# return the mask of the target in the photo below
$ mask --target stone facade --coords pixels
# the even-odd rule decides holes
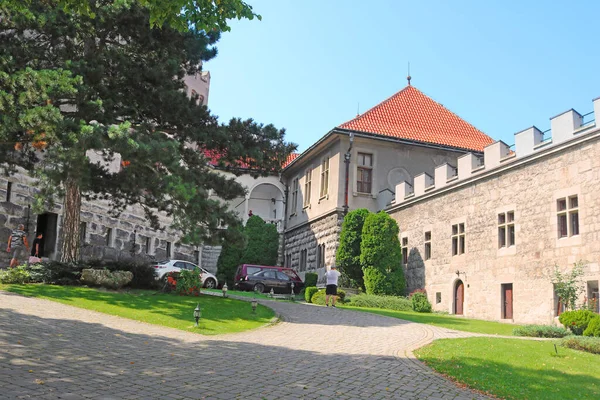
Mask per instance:
[[[303,279],[306,272],[316,272],[320,277],[326,272],[326,268],[318,266],[318,245],[325,245],[325,251],[324,266],[331,266],[335,261],[335,257],[339,243],[339,236],[343,219],[343,214],[338,210],[286,232],[285,237],[285,259],[291,260],[285,266],[295,269]],[[301,252],[305,250],[307,255],[306,267],[300,264],[301,260]]]
[[[551,323],[560,306],[551,281],[555,265],[568,272],[577,261],[585,262],[583,281],[586,289],[579,302],[598,296],[598,283],[600,279],[600,198],[597,193],[600,182],[600,131],[597,124],[579,125],[569,135],[556,135],[560,131],[553,132],[554,141],[539,142],[533,151],[521,157],[521,147],[499,161],[486,156],[486,164],[498,161],[492,167],[475,165],[462,175],[459,164],[458,177],[434,183],[417,194],[396,193],[398,203],[387,210],[400,226],[400,242],[407,241],[409,256],[406,272],[409,291],[424,287],[435,310],[459,313],[457,287],[462,282],[464,290],[463,314],[469,317],[520,323]],[[463,254],[454,249],[453,239],[460,240],[460,225],[464,226],[465,249]],[[505,235],[513,215],[514,245]],[[429,231],[431,259],[425,260],[425,238]],[[566,202],[564,235],[562,232],[561,202]],[[512,307],[507,311],[506,304],[512,297]]]

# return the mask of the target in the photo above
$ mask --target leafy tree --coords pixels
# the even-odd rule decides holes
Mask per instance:
[[[401,249],[398,237],[399,231],[397,223],[386,213],[382,212],[369,214],[364,222],[362,233],[360,261],[365,274],[364,277],[367,294],[403,295],[405,287],[404,273],[400,263],[401,259]]]
[[[581,277],[583,274],[583,268],[585,264],[583,261],[578,261],[570,272],[566,273],[562,273],[558,265],[555,265],[552,281],[556,294],[565,306],[567,310],[576,310],[576,302],[579,296],[584,290],[584,285]]]
[[[58,196],[64,199],[62,261],[73,261],[79,258],[79,218],[82,199],[103,199],[108,201],[116,215],[129,205],[140,205],[153,228],[160,229],[159,214],[172,218],[171,228],[182,232],[184,244],[219,241],[229,232],[218,229],[219,223],[236,226],[240,221],[222,202],[208,198],[211,190],[222,199],[231,200],[244,194],[244,188],[233,179],[227,178],[207,166],[207,155],[217,155],[222,167],[238,173],[242,166],[249,168],[255,176],[276,172],[285,158],[295,147],[284,141],[284,131],[249,120],[232,119],[228,124],[221,124],[206,108],[184,94],[184,75],[197,73],[202,62],[215,56],[219,31],[205,32],[192,27],[184,32],[167,24],[160,29],[151,28],[149,11],[134,1],[121,1],[129,7],[118,7],[111,0],[91,0],[87,2],[88,14],[71,15],[56,7],[58,0],[31,0],[26,8],[0,5],[0,61],[4,75],[0,76],[0,97],[4,99],[0,135],[0,157],[30,171],[38,178],[37,211]],[[59,74],[55,85],[34,79],[28,84],[16,78],[29,69],[41,78],[50,73]],[[121,160],[120,171],[110,170],[106,164]],[[18,109],[25,109],[33,118],[23,118]],[[10,99],[18,99],[18,106],[10,107]],[[101,159],[97,162],[90,158],[94,153]]]
[[[241,260],[245,247],[245,240],[239,241],[229,240],[224,242],[217,263],[217,279],[221,282],[227,282],[229,287],[233,287],[236,269],[241,264]],[[239,227],[230,227],[231,230],[237,230],[237,232],[231,232],[229,237],[243,237],[243,233],[241,232]]]
[[[248,220],[244,229],[244,234],[247,241],[247,245],[241,259],[242,263],[250,264],[269,265],[276,265],[279,246],[279,235],[275,224],[267,224],[263,219],[256,215],[252,215]]]
[[[340,268],[341,272],[348,277],[352,285],[364,288],[363,272],[360,261],[362,233],[363,226],[365,219],[370,213],[367,209],[357,209],[350,212],[345,216],[340,234],[339,245],[336,255],[336,263]]]

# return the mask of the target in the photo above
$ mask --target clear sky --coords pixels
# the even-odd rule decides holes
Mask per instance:
[[[334,127],[356,116],[358,103],[361,114],[406,86],[407,65],[409,61],[414,86],[495,139],[514,144],[514,133],[535,125],[543,131],[550,127],[549,118],[572,108],[584,114],[593,110],[592,99],[600,96],[600,1],[479,1],[323,0],[245,0],[263,17],[262,21],[233,21],[231,32],[225,33],[218,45],[219,55],[204,66],[212,73],[208,108],[224,122],[233,117],[252,118],[287,130],[287,139],[299,145],[298,151],[304,150]]]

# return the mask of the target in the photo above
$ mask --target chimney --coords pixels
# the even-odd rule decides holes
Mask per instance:
[[[479,166],[479,160],[476,156],[471,153],[468,153],[458,158],[458,177],[460,180],[465,179],[471,176],[473,170]]]
[[[571,109],[550,119],[551,121],[552,143],[555,144],[563,142],[573,137],[574,131],[581,127],[583,120],[582,115],[573,109]]]
[[[521,157],[526,156],[534,152],[535,147],[540,144],[543,140],[543,134],[537,127],[533,126],[515,134],[515,150],[517,157]]]
[[[447,185],[447,183],[449,180],[457,175],[456,167],[446,163],[435,168],[434,174],[435,180],[435,184],[436,188],[440,188]]]
[[[508,145],[501,141],[498,141],[494,143],[485,147],[484,152],[485,170],[491,169],[500,165],[501,158],[502,159],[510,154],[510,149]]]
[[[414,182],[414,195],[417,196],[424,194],[426,189],[432,186],[434,182],[432,177],[426,173],[423,173],[416,176],[415,175]]]

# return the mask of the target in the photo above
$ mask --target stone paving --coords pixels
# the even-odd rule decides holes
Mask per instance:
[[[467,333],[438,328],[371,314],[309,305],[280,302],[261,302],[271,307],[282,317],[283,322],[249,332],[211,337],[156,326],[76,308],[40,299],[27,298],[0,291],[0,399],[317,399],[482,399],[487,397],[458,387],[430,370],[414,358],[412,350],[438,338],[472,336]]]

